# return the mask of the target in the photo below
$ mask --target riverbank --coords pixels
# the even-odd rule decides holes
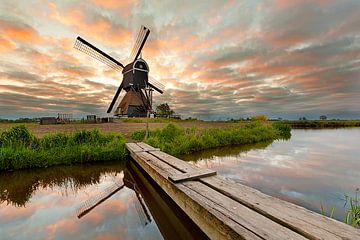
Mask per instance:
[[[274,140],[284,138],[290,138],[291,134],[291,126],[281,123],[273,123],[273,124],[257,122],[252,122],[242,127],[224,128],[225,129],[216,128],[210,129],[188,128],[184,128],[178,125],[173,124],[169,124],[162,129],[150,130],[149,135],[145,142],[154,147],[159,148],[163,151],[176,156],[187,154],[198,151],[208,149],[225,146],[249,144]],[[138,141],[142,141],[145,136],[145,130],[140,130],[132,133],[132,138]]]
[[[284,121],[279,121],[281,122],[289,125],[293,128],[302,129],[315,129],[334,128],[355,127],[360,127],[360,120],[282,120]]]
[[[19,125],[11,128],[0,133],[0,170],[12,170],[32,168],[43,168],[58,165],[69,165],[79,163],[122,160],[126,158],[127,154],[125,147],[125,140],[123,136],[119,134],[109,133],[103,133],[97,130],[83,130],[68,134],[60,133],[52,134],[48,134],[41,138],[37,137],[33,134],[23,125]]]
[[[34,134],[24,125],[16,125],[3,131],[0,131],[0,170],[11,170],[35,168],[44,168],[57,165],[68,165],[91,162],[124,160],[127,156],[127,152],[125,148],[125,137],[119,133],[106,133],[96,129],[86,130],[78,130],[68,133],[49,133],[39,137]],[[217,147],[254,143],[289,137],[291,128],[286,125],[279,123],[271,124],[267,123],[253,122],[245,125],[230,125],[226,128],[193,127],[188,128],[173,124],[169,124],[162,128],[154,129],[150,131],[150,136],[146,142],[167,152],[174,155],[179,155]],[[145,135],[145,131],[141,127],[140,130],[134,131],[132,135],[133,139],[142,141]]]

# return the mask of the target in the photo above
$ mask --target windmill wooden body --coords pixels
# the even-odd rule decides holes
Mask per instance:
[[[114,96],[108,108],[107,113],[113,112],[115,116],[143,117],[147,115],[147,113],[152,112],[152,96],[154,90],[162,94],[164,86],[160,83],[152,79],[149,82],[149,67],[145,60],[141,58],[141,52],[150,33],[149,29],[143,26],[141,26],[138,36],[130,56],[131,62],[125,66],[107,54],[85,40],[81,37],[77,37],[74,47],[79,50],[95,58],[116,70],[121,71],[123,75],[123,79]],[[121,90],[127,91],[125,95],[115,109],[114,106],[118,100]]]

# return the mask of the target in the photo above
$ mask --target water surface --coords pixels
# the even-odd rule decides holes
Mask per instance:
[[[158,187],[146,178],[134,164],[115,163],[102,163],[89,165],[56,167],[50,168],[24,171],[2,172],[0,176],[0,239],[164,239],[206,239],[205,235],[192,222]],[[113,195],[88,212],[80,212],[90,203],[96,203],[98,199],[108,195],[109,190],[118,189]],[[78,213],[85,213],[82,217],[78,219]]]
[[[360,187],[360,150],[359,146],[360,134],[360,128],[344,128],[340,129],[302,130],[296,129],[292,131],[292,137],[287,141],[282,140],[271,143],[262,143],[254,145],[220,148],[181,157],[199,166],[214,169],[220,174],[257,189],[263,192],[303,206],[309,209],[319,212],[322,204],[328,214],[335,205],[335,217],[342,222],[344,215],[344,192],[353,195],[356,188]]]

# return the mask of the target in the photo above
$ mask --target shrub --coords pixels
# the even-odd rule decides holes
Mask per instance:
[[[266,115],[256,115],[255,117],[254,115],[251,119],[251,121],[255,121],[266,122],[268,119]]]

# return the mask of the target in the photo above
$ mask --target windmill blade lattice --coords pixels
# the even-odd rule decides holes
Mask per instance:
[[[144,26],[142,25],[138,34],[137,39],[131,52],[130,57],[129,59],[132,61],[136,60],[140,54],[143,47],[150,33],[150,30]]]
[[[113,69],[120,71],[124,68],[123,64],[122,64],[104,52],[99,49],[80,37],[77,37],[76,42],[75,40],[74,48],[94,58],[107,65]]]
[[[87,214],[88,213],[97,206],[99,205],[114,194],[120,190],[125,186],[123,182],[115,182],[114,184],[107,188],[99,194],[94,196],[83,203],[81,205],[77,210],[77,217],[80,218]]]

